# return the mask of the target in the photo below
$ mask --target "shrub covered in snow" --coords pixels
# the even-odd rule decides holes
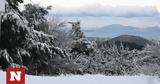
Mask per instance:
[[[144,49],[144,51],[143,49],[139,55],[140,58],[138,59],[137,64],[140,68],[140,72],[147,75],[156,75],[160,76],[160,71],[159,73],[160,69],[159,66],[160,68],[160,41],[154,41],[155,44],[151,45],[147,45]]]

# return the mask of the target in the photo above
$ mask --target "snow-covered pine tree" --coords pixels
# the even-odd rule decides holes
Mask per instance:
[[[44,31],[42,32],[47,33],[48,31],[48,24],[46,19],[45,16],[48,15],[49,12],[47,11],[51,9],[51,6],[46,7],[42,7],[37,4],[26,4],[25,6],[25,10],[22,11],[24,12],[22,12],[25,17],[29,22],[29,27],[33,27],[35,30],[40,31]]]
[[[81,53],[79,54],[84,54],[90,56],[88,55],[94,51],[94,47],[92,43],[89,41],[87,39],[84,34],[81,30],[80,23],[80,21],[76,21],[78,22],[70,22],[68,23],[72,24],[71,37],[73,41],[72,44],[71,53],[74,52]]]
[[[69,58],[70,62],[69,64],[65,65],[64,66],[68,73],[68,71],[71,71],[71,73],[78,74],[84,74],[84,69],[87,69],[84,67],[88,67],[89,66],[85,65],[87,62],[88,64],[91,59],[89,59],[94,52],[95,51],[94,46],[92,43],[93,42],[88,41],[84,34],[81,30],[80,23],[80,21],[76,21],[78,22],[70,22],[68,23],[72,24],[72,28],[70,32],[70,35],[69,35],[71,39],[70,43],[71,45],[70,49],[69,50],[70,52],[69,53],[71,54]]]
[[[59,48],[54,46],[54,40],[53,36],[45,34],[42,32],[40,32],[28,26],[29,23],[26,18],[21,13],[17,7],[15,10],[15,6],[17,6],[17,3],[15,2],[11,2],[15,0],[7,0],[8,7],[7,5],[7,11],[3,14],[2,27],[1,39],[0,44],[1,44],[0,47],[0,66],[4,66],[4,69],[8,67],[13,63],[17,64],[21,66],[25,66],[28,68],[27,73],[30,74],[36,74],[36,71],[38,75],[43,74],[51,74],[60,73],[57,71],[53,71],[53,73],[47,73],[52,69],[61,69],[56,65],[53,63],[57,61],[58,60],[51,61],[54,59],[65,60],[67,60],[62,62],[66,63],[67,61],[68,54],[63,50]],[[1,63],[2,61],[4,62],[2,63]]]

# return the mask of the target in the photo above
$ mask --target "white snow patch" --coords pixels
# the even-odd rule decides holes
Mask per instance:
[[[107,76],[101,75],[97,74],[99,75],[82,75],[84,76],[78,75],[71,75],[65,76],[63,75],[55,77],[55,76],[50,77],[48,76],[34,76],[26,75],[26,84],[160,84],[160,80],[156,77],[146,76],[143,75],[139,76]],[[0,84],[6,84],[6,73],[1,71],[0,72]]]
[[[5,12],[5,6],[6,0],[0,0],[0,12]]]

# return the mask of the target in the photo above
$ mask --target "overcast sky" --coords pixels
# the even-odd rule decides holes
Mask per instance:
[[[24,0],[26,4],[27,3],[31,2],[35,4],[40,4],[44,6],[52,5],[53,6],[53,10],[50,11],[51,14],[63,16],[64,19],[69,21],[72,20],[81,20],[82,22],[82,26],[85,27],[100,27],[112,24],[120,24],[130,26],[138,27],[143,28],[153,26],[159,26],[160,20],[160,0]]]
[[[118,6],[155,6],[160,12],[160,7],[159,3],[160,5],[160,0],[25,0],[25,3],[27,3],[31,1],[35,3],[38,3],[46,5],[60,6],[67,7],[79,7],[84,6],[90,4],[99,4],[103,5]]]

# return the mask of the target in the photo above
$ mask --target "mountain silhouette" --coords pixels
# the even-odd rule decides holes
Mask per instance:
[[[160,33],[160,28],[157,26],[145,28],[141,28],[129,26],[125,26],[118,24],[114,24],[110,25],[99,28],[87,30],[83,30],[83,32],[84,32],[86,36],[91,37],[107,37],[111,38],[122,35],[132,35],[139,36],[149,39],[160,39],[160,35],[159,31]]]

